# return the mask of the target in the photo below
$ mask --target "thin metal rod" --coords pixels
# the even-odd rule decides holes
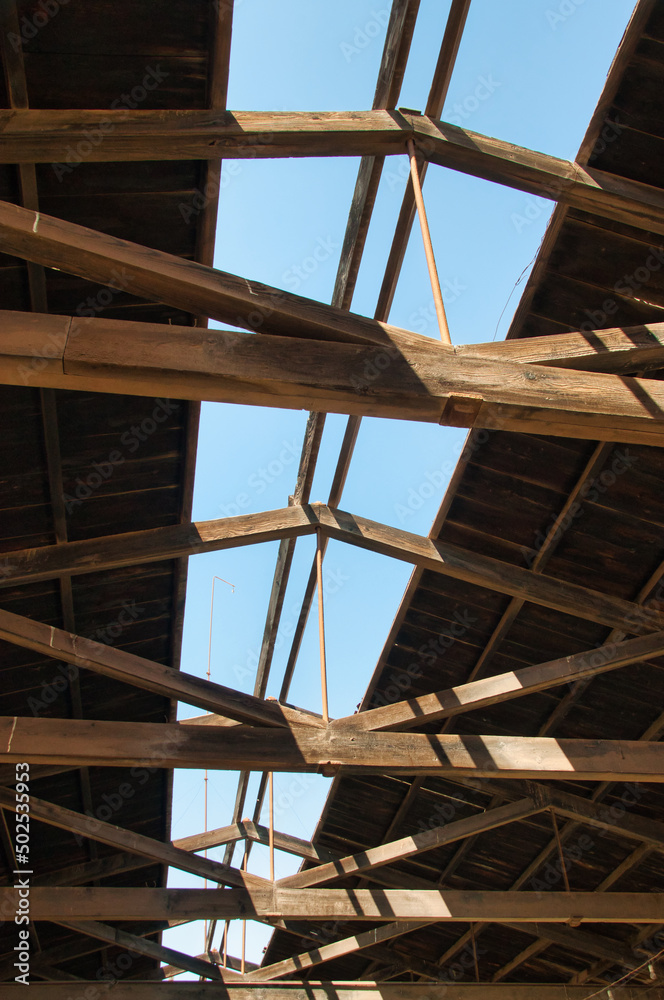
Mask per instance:
[[[566,868],[562,845],[555,813],[552,808],[551,811],[552,822],[560,860],[561,873],[565,884],[566,891],[570,893],[570,886]]]
[[[323,602],[323,586],[322,565],[323,549],[321,532],[318,528],[317,535],[316,567],[317,579],[318,603],[319,635],[321,678],[322,698],[322,713],[323,721],[327,724],[329,720],[328,707],[327,680],[325,645],[324,611]]]
[[[242,933],[241,956],[241,974],[245,975],[246,934],[246,920],[242,920]],[[245,849],[241,869],[242,871],[246,872],[248,867],[248,852],[245,845]]]
[[[273,772],[269,772],[269,843],[270,865],[270,880],[274,882],[275,876],[274,851],[274,776]]]
[[[407,146],[410,159],[410,170],[427,263],[441,339],[446,343],[452,344],[441,291],[424,203],[417,164],[414,144],[412,139],[408,139]]]

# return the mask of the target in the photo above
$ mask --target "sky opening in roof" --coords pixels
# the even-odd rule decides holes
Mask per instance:
[[[632,0],[473,0],[442,117],[461,127],[564,158],[574,159],[633,7]],[[361,110],[371,108],[389,13],[387,0],[287,0],[235,0],[228,106],[235,110]],[[358,165],[356,158],[229,161],[223,167],[215,267],[315,299],[330,302]],[[546,201],[432,165],[423,190],[453,343],[470,343],[504,338],[554,206]],[[194,520],[283,508],[294,488],[307,415],[303,412],[203,403],[194,500]],[[278,547],[272,542],[190,558],[182,668],[205,677],[210,652],[211,679],[249,692],[253,689]],[[362,422],[341,505],[354,513],[421,534],[428,533],[466,436],[464,431],[407,422],[367,419]],[[352,712],[363,697],[410,574],[408,565],[332,542],[324,559],[328,668],[332,716]],[[406,155],[386,159],[352,307],[355,312],[373,316],[407,177]],[[422,0],[399,106],[424,110],[450,5],[439,0]],[[438,336],[420,233],[415,223],[389,321],[432,337]],[[313,833],[330,781],[318,775],[275,775],[276,828],[306,839]],[[296,548],[267,694],[278,695],[313,555],[313,540],[301,539]],[[179,771],[174,778],[173,839],[203,830],[203,773]],[[305,631],[289,699],[304,708],[321,711],[316,615]],[[311,498],[327,501],[347,417],[329,415],[326,422]],[[208,784],[208,828],[231,823],[238,774],[212,771]],[[167,931],[164,943],[195,955],[204,950],[201,922]],[[246,958],[259,963],[270,928],[250,923]],[[267,875],[267,851],[257,846],[251,853],[250,871]],[[299,859],[277,852],[277,878],[298,869]],[[253,775],[242,816],[253,814],[259,777]],[[202,880],[171,870],[170,885],[201,886]],[[229,938],[229,954],[240,953],[240,929],[237,920]],[[211,635],[210,607],[214,575],[235,586],[217,581]],[[222,861],[224,847],[208,853]]]

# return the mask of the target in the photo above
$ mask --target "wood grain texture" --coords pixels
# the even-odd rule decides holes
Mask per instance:
[[[59,763],[142,768],[206,768],[222,770],[263,770],[324,773],[387,774],[575,780],[588,781],[620,780],[664,782],[664,745],[630,741],[446,735],[328,731],[305,727],[289,730],[245,727],[189,727],[184,725],[2,717],[0,723],[1,763]]]
[[[402,890],[284,889],[276,888],[241,890],[106,888],[72,888],[34,888],[30,895],[30,910],[34,920],[152,920],[221,918],[266,918],[390,922],[394,920],[462,922],[475,920],[565,923],[572,920],[602,923],[664,923],[664,896],[653,893],[534,892]],[[0,906],[15,900],[14,888],[1,888]]]

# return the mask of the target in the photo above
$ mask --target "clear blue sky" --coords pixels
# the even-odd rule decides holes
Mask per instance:
[[[634,5],[630,0],[473,0],[443,117],[468,129],[573,160]],[[371,107],[389,12],[389,0],[236,0],[228,107],[234,110],[363,110]],[[359,161],[349,158],[231,161],[223,166],[215,267],[329,303]],[[468,343],[504,338],[553,205],[524,194],[434,166],[428,172],[424,194],[453,342]],[[294,484],[307,413],[216,404],[203,404],[193,515],[196,520],[285,507]],[[207,669],[212,578],[217,574],[236,587],[216,583],[211,665],[214,681],[252,691],[278,545],[272,543],[194,557],[190,561],[182,668],[203,677]],[[424,534],[428,533],[465,436],[462,431],[406,422],[364,419],[341,506],[358,514]],[[332,542],[325,559],[327,649],[331,715],[350,714],[362,699],[410,574],[407,565]],[[352,310],[373,315],[407,175],[406,155],[386,161]],[[423,0],[399,106],[424,109],[449,7],[447,0]],[[420,234],[415,224],[390,319],[392,323],[438,337]],[[320,776],[275,776],[277,829],[310,838],[331,782]],[[268,693],[277,695],[313,554],[312,540],[298,541]],[[204,830],[202,772],[176,773],[172,833],[174,839]],[[291,693],[293,703],[321,711],[316,620],[306,632]],[[326,501],[346,419],[334,414],[327,421],[311,499]],[[230,823],[238,775],[211,771],[209,785],[209,829]],[[164,943],[194,955],[203,952],[202,923],[169,930]],[[247,958],[258,961],[269,934],[264,926],[249,924]],[[297,859],[276,852],[277,878],[298,869]],[[267,875],[267,850],[254,848],[249,870]],[[170,886],[202,886],[202,880],[171,871]],[[232,928],[229,953],[239,955],[239,926]],[[319,266],[308,274],[303,265],[318,246]],[[250,787],[245,816],[253,812],[256,779]],[[183,706],[181,716],[200,714]],[[221,860],[223,848],[209,853]]]

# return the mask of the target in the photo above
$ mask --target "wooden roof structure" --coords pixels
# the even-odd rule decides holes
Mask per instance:
[[[285,1000],[440,1000],[660,998],[664,918],[663,822],[664,446],[663,127],[664,4],[639,1],[574,164],[453,127],[439,119],[471,0],[454,0],[424,114],[395,110],[418,8],[417,0],[394,0],[373,109],[330,114],[226,112],[225,107],[232,3],[142,4],[154,31],[124,32],[130,12],[96,2],[61,10],[47,31],[29,37],[33,6],[21,1],[5,15],[0,151],[0,406],[3,415],[0,544],[2,907],[0,945],[4,980],[13,980],[21,870],[16,776],[30,771],[31,852],[49,861],[29,885],[28,945],[35,1000],[111,994],[115,1000],[217,996]],[[348,311],[384,160],[411,141],[422,175],[437,163],[554,200],[559,203],[506,341],[455,348],[389,325],[389,311],[415,212],[413,187],[407,188],[374,319]],[[210,268],[221,158],[351,155],[362,157],[331,306]],[[327,540],[338,539],[413,564],[414,573],[359,713],[333,721],[288,703],[289,684]],[[191,524],[191,497],[198,401],[234,401],[311,410],[293,502],[283,510]],[[253,697],[177,670],[188,555],[273,539],[281,543]],[[360,419],[367,414],[472,428],[429,538],[338,510]],[[249,772],[268,769],[335,776],[326,807],[311,843],[242,820]],[[231,826],[172,845],[169,830],[170,772],[177,766],[241,771]],[[295,543],[303,535],[317,535],[318,547],[279,702],[263,698]],[[221,968],[214,946],[216,920],[256,918],[277,928],[260,969]],[[310,504],[310,489],[326,412],[348,413],[349,420],[328,504]],[[232,844],[269,842],[304,859],[300,872],[274,883],[232,866]],[[159,932],[168,923],[210,919],[208,954],[188,957],[161,946]],[[165,890],[168,865],[204,876],[221,888]],[[208,713],[191,724],[174,722],[178,700]],[[176,968],[203,977],[199,983],[163,983]],[[195,852],[228,843],[223,865]],[[209,317],[249,332],[207,331]],[[4,983],[6,996],[18,995],[22,983]]]

